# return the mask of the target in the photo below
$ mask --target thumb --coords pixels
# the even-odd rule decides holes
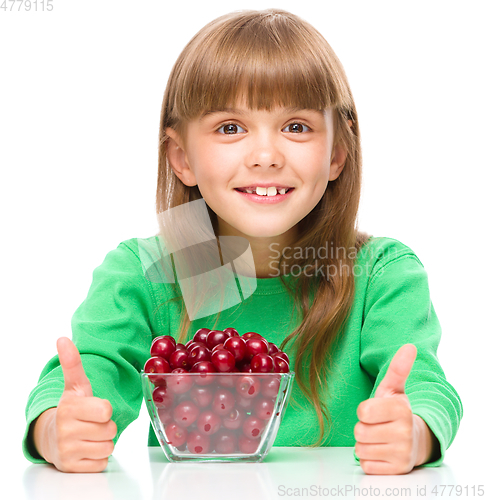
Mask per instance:
[[[404,394],[406,381],[410,373],[417,354],[417,348],[412,344],[404,344],[397,352],[393,358],[384,377],[376,390],[374,397],[376,398],[389,397],[398,394]]]
[[[84,371],[79,352],[73,342],[68,337],[60,337],[57,342],[57,349],[65,383],[64,392],[73,392],[75,395],[89,397],[93,395],[91,385]]]

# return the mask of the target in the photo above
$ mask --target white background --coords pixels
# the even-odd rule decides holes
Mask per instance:
[[[81,2],[53,0],[53,12],[0,12],[0,137],[2,244],[2,402],[3,455],[22,461],[21,448],[26,400],[48,358],[54,355],[56,338],[70,334],[71,316],[85,298],[95,269],[109,251],[125,239],[150,236],[156,232],[155,201],[159,115],[166,81],[175,59],[189,39],[211,19],[239,8],[281,7],[303,17],[321,31],[343,63],[356,101],[362,133],[364,164],[364,181],[359,221],[361,229],[374,235],[394,237],[414,249],[428,271],[433,303],[444,330],[438,355],[447,377],[462,397],[465,413],[459,433],[450,450],[474,462],[484,447],[483,419],[485,327],[484,318],[484,188],[485,46],[483,1],[407,1],[347,1],[203,2],[125,1]],[[149,422],[142,407],[141,417],[120,438],[118,445],[144,451]]]

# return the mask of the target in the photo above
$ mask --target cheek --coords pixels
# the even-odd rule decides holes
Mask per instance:
[[[291,155],[292,153],[293,162],[307,172],[324,172],[329,169],[330,161],[330,154],[327,145],[327,141],[323,139],[324,140],[318,142],[314,141],[304,144],[299,144],[297,148],[292,148]]]
[[[312,184],[316,185],[323,186],[327,185],[329,179],[330,169],[330,165],[329,161],[325,160],[322,156],[317,158],[315,156],[312,158],[308,158],[302,171],[303,178],[312,185]]]
[[[202,182],[206,181],[221,180],[232,175],[238,155],[235,151],[228,148],[214,147],[207,146],[199,148],[188,157],[190,163],[197,178]]]

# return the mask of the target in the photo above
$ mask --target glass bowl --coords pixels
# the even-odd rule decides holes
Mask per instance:
[[[199,461],[228,462],[261,462],[268,453],[276,438],[280,423],[286,409],[295,373],[162,373],[146,373],[142,371],[141,375],[144,398],[155,434],[169,462]]]

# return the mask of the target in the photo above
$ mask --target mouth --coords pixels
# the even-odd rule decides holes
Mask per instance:
[[[284,195],[295,188],[291,187],[283,186],[271,186],[267,187],[259,186],[247,186],[245,187],[239,187],[234,189],[240,192],[250,194],[255,194],[261,196],[275,196]]]

